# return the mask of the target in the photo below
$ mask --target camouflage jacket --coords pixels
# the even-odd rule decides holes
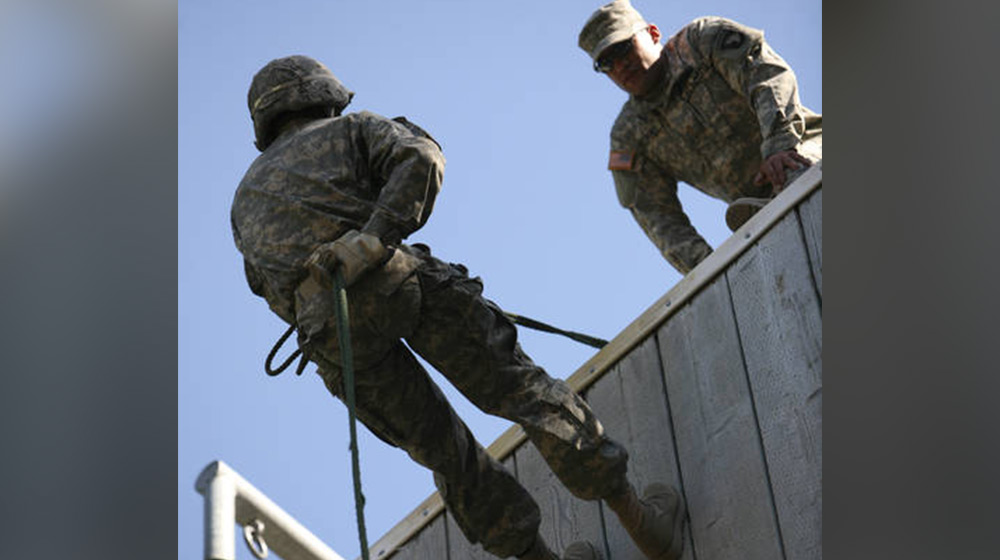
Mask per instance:
[[[821,137],[821,117],[801,105],[793,70],[765,43],[762,32],[719,17],[705,17],[688,24],[665,43],[656,69],[664,74],[652,93],[640,99],[632,95],[624,105],[611,131],[610,164],[620,204],[629,209],[644,231],[673,266],[685,274],[712,251],[688,220],[677,197],[677,181],[684,182],[713,197],[729,202],[741,197],[770,197],[771,186],[755,187],[752,182],[764,158],[781,151],[799,147],[803,141]],[[821,153],[799,150],[812,159],[820,159]]]
[[[421,129],[401,118],[390,120],[370,112],[363,111],[327,119],[317,120],[279,136],[251,165],[237,189],[231,209],[231,222],[234,240],[243,257],[248,282],[253,292],[267,299],[272,310],[290,323],[294,318],[294,291],[306,274],[303,264],[317,246],[336,239],[349,230],[355,229],[378,236],[386,246],[394,246],[426,223],[441,185],[445,160],[437,143]]]

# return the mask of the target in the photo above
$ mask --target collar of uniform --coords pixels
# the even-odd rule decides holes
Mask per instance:
[[[669,97],[672,90],[676,89],[678,80],[670,60],[666,55],[666,49],[662,49],[660,57],[650,70],[656,73],[652,76],[655,81],[647,95],[640,97],[633,95],[630,96],[631,101],[639,107],[644,108],[659,105]]]

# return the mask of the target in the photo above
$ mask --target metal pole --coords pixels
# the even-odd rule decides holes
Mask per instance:
[[[235,560],[236,524],[244,527],[258,521],[263,522],[263,530],[261,534],[269,549],[284,560],[345,560],[317,537],[241,476],[222,461],[214,461],[207,466],[198,477],[195,487],[205,498],[205,560]]]
[[[201,490],[205,497],[205,560],[236,560],[235,551],[235,515],[236,489],[234,481],[226,472],[217,471],[215,476],[206,480],[207,491]]]

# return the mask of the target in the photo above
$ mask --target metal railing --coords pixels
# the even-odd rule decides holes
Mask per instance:
[[[243,537],[251,551],[258,558],[266,558],[271,550],[283,560],[345,560],[317,537],[231,468],[222,461],[214,461],[205,467],[197,479],[195,489],[205,497],[205,540],[204,559],[209,560],[236,560],[236,524],[243,528]]]

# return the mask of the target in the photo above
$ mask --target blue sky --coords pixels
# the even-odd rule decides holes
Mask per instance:
[[[389,117],[403,115],[427,129],[440,143],[448,161],[443,188],[428,224],[408,241],[426,243],[444,260],[463,263],[485,282],[485,295],[507,310],[610,340],[680,279],[617,202],[607,164],[608,130],[627,95],[590,69],[589,59],[576,45],[577,32],[599,2],[510,0],[503,2],[369,0],[365,2],[182,0],[179,4],[178,546],[180,558],[199,557],[202,545],[202,497],[194,491],[194,480],[203,467],[217,458],[225,461],[348,560],[358,556],[345,407],[329,395],[311,366],[301,378],[289,373],[271,379],[263,373],[263,359],[285,326],[248,290],[229,228],[229,206],[237,183],[256,154],[245,96],[252,74],[270,59],[291,54],[307,54],[324,62],[356,94],[347,111],[369,110]],[[697,16],[718,14],[764,30],[768,41],[797,71],[803,104],[822,113],[822,7],[820,2],[711,0],[685,3],[634,0],[634,5],[667,35]],[[360,444],[369,541],[374,542],[433,491],[430,473],[360,428]],[[568,378],[595,350],[554,335],[521,330],[522,348],[554,377]],[[728,238],[723,204],[682,185],[680,198],[697,228],[714,247]],[[477,411],[434,372],[434,377],[484,446],[492,442],[510,424]],[[237,558],[253,558],[241,543]]]

